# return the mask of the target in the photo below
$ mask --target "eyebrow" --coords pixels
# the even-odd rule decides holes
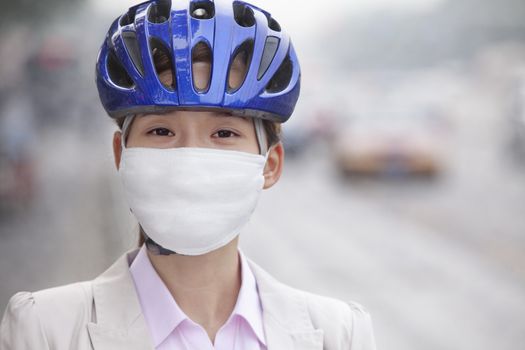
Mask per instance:
[[[210,110],[207,112],[215,112],[216,114],[212,116],[216,117],[229,118],[227,117],[241,119],[245,121],[251,121],[252,118],[247,116],[235,115],[227,111],[222,111],[220,110],[216,111]],[[165,111],[159,111],[154,113],[142,114],[138,114],[135,118],[139,118],[150,117],[148,118],[162,117],[168,114],[174,110],[167,110]]]
[[[251,118],[250,117],[242,116],[237,116],[226,112],[222,112],[222,113],[216,115],[216,117],[220,117],[231,118],[241,119],[249,122]]]
[[[242,115],[236,115],[231,112],[225,111],[218,111],[217,114],[217,116],[221,116],[232,117],[239,118],[245,120],[250,120],[254,118]]]

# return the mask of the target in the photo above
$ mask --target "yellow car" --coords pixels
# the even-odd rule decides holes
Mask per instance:
[[[353,118],[347,128],[343,128],[336,136],[334,142],[334,151],[337,165],[345,174],[354,175],[407,176],[414,175],[433,176],[440,172],[442,167],[441,160],[442,146],[441,134],[436,125],[424,118],[419,119],[389,114],[384,115]]]

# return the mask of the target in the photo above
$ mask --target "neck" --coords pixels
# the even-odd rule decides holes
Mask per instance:
[[[235,239],[224,247],[201,256],[189,256],[173,255],[165,256],[152,254],[148,250],[148,255],[153,266],[179,306],[191,320],[202,326],[207,332],[213,343],[217,331],[225,323],[235,307],[241,284],[241,274],[240,263],[237,248],[239,239]]]

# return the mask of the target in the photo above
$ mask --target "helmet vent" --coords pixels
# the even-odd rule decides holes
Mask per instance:
[[[232,93],[236,91],[241,87],[245,80],[248,71],[248,67],[250,66],[253,53],[254,44],[252,40],[247,40],[237,48],[230,63],[230,66],[228,76],[228,92]]]
[[[279,38],[272,36],[267,37],[259,68],[257,79],[260,80],[265,74],[274,58],[279,46],[280,40]]]
[[[276,32],[280,32],[281,31],[281,27],[279,23],[269,14],[266,13],[265,15],[266,15],[268,22],[268,27],[274,31]]]
[[[153,60],[155,67],[156,73],[160,81],[164,87],[170,90],[176,90],[176,80],[174,71],[174,67],[170,50],[157,38],[150,38],[150,44],[151,56]]]
[[[212,58],[213,56],[212,51],[208,43],[202,41],[195,45],[192,51],[192,69],[193,85],[196,91],[200,93],[204,93],[208,91],[210,85],[212,69]]]
[[[287,88],[291,81],[293,70],[293,64],[288,54],[285,59],[266,87],[266,91],[269,93],[277,93],[282,91]]]
[[[154,2],[149,9],[148,14],[148,21],[152,23],[156,23],[158,24],[166,22],[170,18],[171,6],[171,0],[159,0]]]
[[[253,10],[246,4],[238,1],[233,3],[234,16],[236,23],[243,27],[250,27],[256,24],[255,18]]]
[[[123,27],[134,23],[135,21],[136,12],[136,8],[131,8],[128,12],[121,17],[120,21],[120,25]]]
[[[136,34],[135,32],[130,32],[126,31],[122,33],[122,37],[124,41],[127,50],[136,68],[143,77],[144,75],[144,69],[141,57],[140,50]]]
[[[196,2],[192,2],[190,6],[190,13],[193,18],[204,20],[213,18],[215,15],[215,7],[213,2],[209,1],[198,1]]]
[[[134,82],[121,63],[115,53],[114,50],[110,50],[108,54],[107,63],[107,69],[109,76],[112,82],[119,87],[128,89],[134,87]]]

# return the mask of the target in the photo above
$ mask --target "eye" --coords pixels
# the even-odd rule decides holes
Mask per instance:
[[[237,136],[239,136],[238,134],[230,130],[220,130],[214,134],[213,133],[213,137],[224,138],[229,138]]]
[[[147,133],[156,136],[174,136],[174,133],[173,133],[169,130],[165,128],[156,128],[152,130]]]

